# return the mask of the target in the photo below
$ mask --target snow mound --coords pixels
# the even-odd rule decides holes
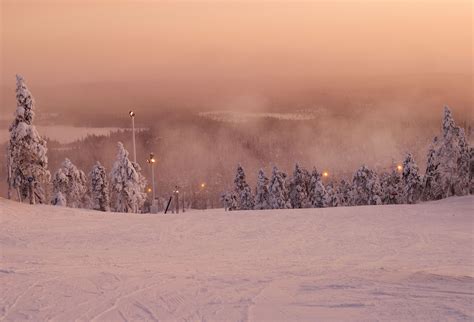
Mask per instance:
[[[468,196],[415,205],[373,206],[288,210],[270,210],[225,212],[221,210],[193,211],[178,215],[146,215],[107,213],[60,207],[26,205],[0,199],[0,240],[1,250],[0,273],[0,320],[117,321],[159,320],[166,321],[243,321],[386,320],[474,320],[473,241],[474,197]]]

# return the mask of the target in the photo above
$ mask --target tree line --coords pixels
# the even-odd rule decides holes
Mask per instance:
[[[242,166],[238,166],[234,182],[234,189],[222,195],[223,204],[228,210],[276,209],[415,203],[420,200],[434,200],[456,195],[464,195],[473,192],[474,153],[467,140],[463,129],[455,124],[451,111],[447,106],[444,111],[441,136],[435,137],[428,153],[426,172],[422,175],[412,155],[408,153],[401,168],[380,174],[364,165],[355,172],[351,180],[344,179],[339,181],[326,182],[315,167],[311,172],[297,164],[291,177],[275,166],[269,179],[263,170],[259,170],[256,189],[251,189],[246,180],[246,175]],[[48,162],[46,141],[39,135],[33,123],[35,102],[22,76],[16,75],[16,96],[17,106],[14,119],[9,129],[10,139],[7,146],[8,194],[9,199],[16,190],[18,200],[81,208],[90,208],[103,211],[130,212],[142,212],[146,201],[145,187],[146,183],[139,164],[129,160],[128,153],[122,143],[118,142],[118,153],[108,176],[106,170],[98,161],[91,169],[88,176],[67,158],[62,163],[58,170],[52,175],[48,169]],[[52,196],[47,192],[52,184]]]
[[[411,153],[407,153],[402,165],[387,172],[379,174],[365,165],[356,170],[351,180],[343,179],[337,182],[329,182],[325,184],[321,173],[315,168],[310,171],[296,164],[291,177],[277,167],[273,167],[270,180],[261,168],[258,173],[256,188],[252,190],[246,180],[246,175],[242,166],[238,164],[234,182],[234,190],[223,193],[221,199],[226,210],[313,208],[390,204],[412,204],[421,200],[425,201],[436,200],[449,197],[466,195],[474,192],[474,151],[467,141],[463,128],[456,126],[450,107],[445,107],[442,123],[442,134],[434,138],[428,152],[426,171],[422,175]]]
[[[7,147],[8,187],[8,198],[12,197],[13,190],[17,192],[17,197],[20,201],[27,200],[31,203],[50,203],[54,205],[78,208],[90,208],[103,211],[130,212],[141,212],[146,199],[145,187],[147,182],[142,174],[139,164],[129,160],[129,155],[122,143],[118,142],[118,151],[115,161],[108,177],[105,168],[98,162],[94,165],[89,174],[89,180],[83,171],[78,169],[67,157],[61,166],[52,176],[48,168],[47,148],[46,142],[38,133],[33,123],[35,102],[21,75],[16,75],[16,94],[17,106],[14,119],[9,129],[10,137]],[[52,198],[48,201],[48,185],[52,183]]]

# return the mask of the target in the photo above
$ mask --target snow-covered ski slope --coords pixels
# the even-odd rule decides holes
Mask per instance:
[[[467,196],[414,205],[353,207],[345,208],[227,212],[221,210],[193,211],[177,215],[140,215],[107,213],[47,206],[31,206],[1,199],[0,320],[13,321],[33,320],[82,321],[319,321],[336,320],[378,321],[393,320],[416,321],[474,320],[474,196]]]

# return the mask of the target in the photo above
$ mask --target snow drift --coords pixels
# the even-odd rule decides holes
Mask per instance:
[[[108,213],[42,205],[31,206],[0,199],[0,238],[1,250],[0,273],[0,320],[117,321],[123,320],[200,321],[303,321],[326,320],[468,320],[474,319],[473,246],[473,231],[474,197],[468,196],[415,205],[373,206],[312,209],[225,212],[221,210],[193,211],[178,215],[145,215]]]

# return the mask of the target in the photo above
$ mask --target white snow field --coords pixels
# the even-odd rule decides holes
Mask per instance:
[[[1,256],[0,267],[0,320],[11,321],[35,320],[80,321],[323,321],[331,320],[377,321],[453,321],[474,319],[474,195],[414,205],[353,207],[343,208],[228,212],[221,210],[193,211],[177,215],[144,215],[108,213],[48,206],[33,206],[0,199],[1,224],[0,229]]]

